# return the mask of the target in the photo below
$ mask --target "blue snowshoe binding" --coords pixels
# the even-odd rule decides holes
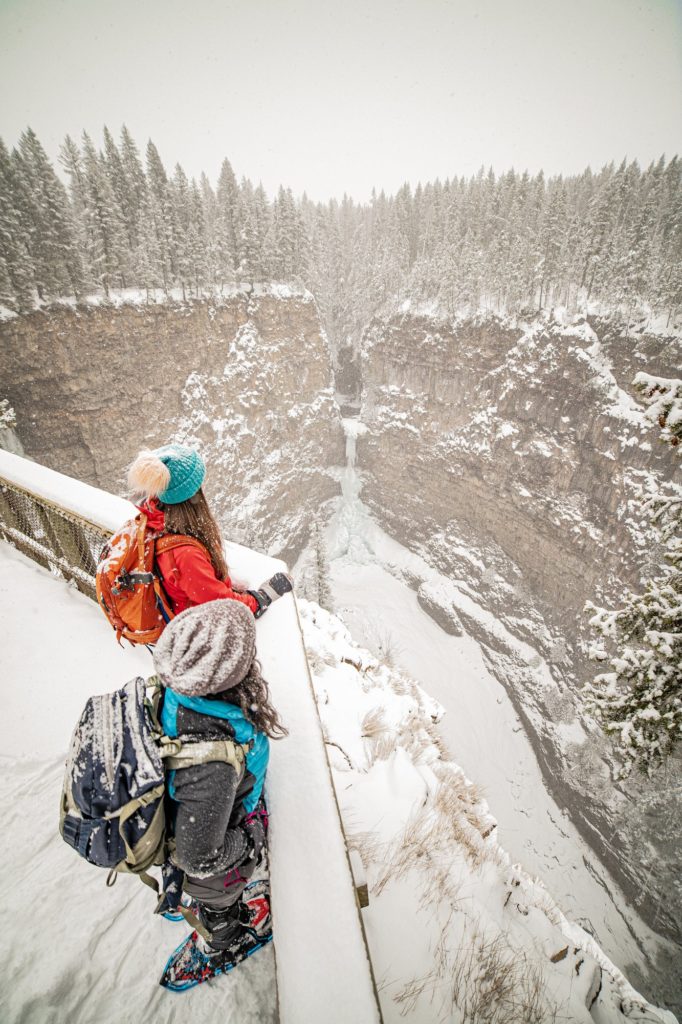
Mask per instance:
[[[225,949],[213,952],[194,930],[177,948],[168,960],[159,983],[170,991],[181,992],[228,972],[269,942],[272,936],[268,881],[260,880],[247,886],[243,893],[239,910],[240,928],[232,943]]]

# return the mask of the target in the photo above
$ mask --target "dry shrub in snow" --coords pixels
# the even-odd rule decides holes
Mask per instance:
[[[365,738],[373,737],[385,731],[387,728],[384,709],[380,706],[376,706],[369,711],[364,717],[362,723],[362,736]]]
[[[396,749],[396,739],[394,734],[390,732],[382,732],[370,737],[368,744],[368,757],[370,765],[378,761],[387,760]]]
[[[467,922],[459,946],[448,946],[450,918],[448,919],[436,947],[432,969],[426,976],[409,981],[394,998],[402,1007],[402,1014],[406,1015],[414,1009],[420,996],[426,992],[439,1010],[438,1020],[447,1021],[456,1020],[478,1024],[552,1024],[557,1021],[559,1008],[548,1004],[543,996],[546,991],[541,967],[521,952],[512,949],[503,935],[487,936],[477,922]]]
[[[384,844],[380,842],[375,833],[370,831],[356,831],[352,832],[348,830],[346,832],[348,845],[349,849],[355,849],[359,854],[363,864],[366,867],[371,864],[377,864],[384,856],[385,852],[385,848]]]
[[[549,1024],[557,1018],[557,1007],[548,1007],[542,995],[545,989],[542,971],[524,955],[511,949],[500,934],[490,940],[473,925],[469,943],[458,948],[450,985],[452,1005],[460,1011],[463,1020],[492,1024]]]

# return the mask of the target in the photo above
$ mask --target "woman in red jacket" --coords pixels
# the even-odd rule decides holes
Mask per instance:
[[[256,617],[261,616],[273,600],[292,589],[291,580],[284,573],[277,573],[256,591],[243,591],[233,587],[223,552],[223,546],[219,528],[201,488],[205,475],[205,465],[199,453],[187,447],[171,444],[155,450],[140,452],[128,470],[128,481],[132,494],[141,503],[137,506],[147,517],[147,527],[156,533],[188,536],[200,541],[205,550],[191,544],[182,544],[157,554],[157,565],[163,579],[163,585],[175,615],[191,607],[221,598],[233,599],[245,604]]]

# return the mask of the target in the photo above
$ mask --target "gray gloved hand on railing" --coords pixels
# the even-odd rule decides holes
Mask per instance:
[[[293,579],[287,574],[282,572],[278,572],[265,582],[255,591],[246,591],[258,602],[258,609],[255,613],[255,618],[259,618],[265,612],[272,602],[285,594],[293,590]]]

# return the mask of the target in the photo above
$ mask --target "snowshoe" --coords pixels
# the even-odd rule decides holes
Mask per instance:
[[[270,937],[272,931],[269,892],[269,883],[267,879],[261,879],[249,884],[245,889],[241,897],[239,920],[243,927],[253,932],[257,938]]]
[[[272,938],[271,931],[259,939],[250,928],[245,928],[229,948],[215,953],[205,952],[206,946],[196,931],[192,932],[169,958],[159,983],[170,991],[181,992],[228,972],[269,942]]]

